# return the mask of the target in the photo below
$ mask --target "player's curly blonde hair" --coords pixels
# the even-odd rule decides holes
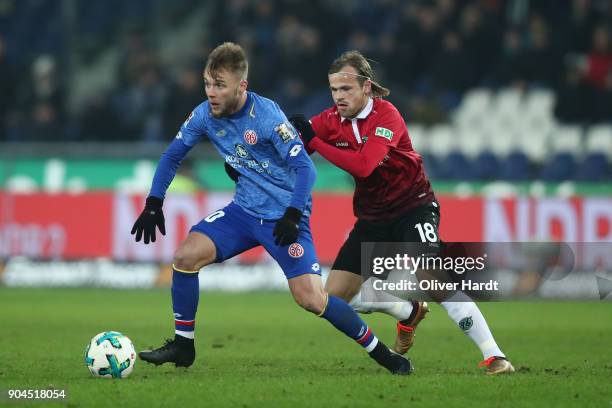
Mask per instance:
[[[350,66],[356,70],[358,74],[357,77],[358,82],[361,86],[368,79],[371,81],[372,97],[384,97],[390,95],[390,90],[373,80],[374,74],[369,62],[359,51],[353,50],[351,51],[346,51],[334,60],[328,72],[329,75],[340,72],[344,66]]]
[[[242,80],[246,80],[248,75],[248,62],[245,51],[240,45],[230,42],[226,42],[216,47],[210,54],[209,54],[204,72],[209,72],[212,77],[215,77],[220,70],[226,70],[234,74]]]

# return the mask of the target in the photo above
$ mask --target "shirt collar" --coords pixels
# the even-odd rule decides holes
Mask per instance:
[[[369,97],[366,105],[359,114],[356,115],[354,119],[365,119],[371,112],[373,108],[373,98]],[[341,117],[341,122],[344,122],[343,121],[348,118]]]

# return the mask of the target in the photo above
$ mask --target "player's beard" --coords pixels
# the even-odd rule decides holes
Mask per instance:
[[[354,108],[352,110],[350,106],[347,105],[343,107],[342,111],[340,107],[338,107],[338,111],[343,118],[348,119],[353,119],[359,112],[359,110]]]
[[[223,105],[221,111],[217,114],[211,111],[213,116],[213,117],[217,118],[230,116],[232,114],[236,112],[238,105],[240,101],[240,93],[238,88],[235,93],[231,98],[229,97]]]
[[[339,114],[344,118],[348,119],[352,119],[356,117],[365,107],[368,102],[369,98],[366,94],[362,101],[355,101],[352,103],[343,99],[342,103],[344,104],[342,111],[340,107],[336,104]]]
[[[351,112],[348,111],[348,109],[351,109],[347,106],[342,106],[344,107],[337,106],[338,110],[338,111],[343,118],[347,119],[351,119]]]

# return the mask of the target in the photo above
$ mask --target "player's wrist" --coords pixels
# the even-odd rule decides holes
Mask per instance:
[[[299,223],[303,214],[299,209],[290,206],[286,208],[285,212],[283,217],[297,224]]]
[[[163,205],[163,199],[158,197],[152,196],[148,196],[146,200],[146,204],[145,206],[146,208],[157,209],[161,209]]]

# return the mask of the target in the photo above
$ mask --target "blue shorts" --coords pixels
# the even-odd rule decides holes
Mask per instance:
[[[275,259],[282,269],[287,279],[306,274],[321,274],[320,267],[315,251],[308,219],[303,217],[299,227],[299,234],[297,242],[286,246],[275,245],[273,233],[276,221],[268,221],[257,218],[247,213],[239,206],[233,202],[222,209],[215,211],[192,227],[190,231],[204,234],[212,240],[216,247],[216,263],[222,262],[259,245],[263,246],[270,255]]]

